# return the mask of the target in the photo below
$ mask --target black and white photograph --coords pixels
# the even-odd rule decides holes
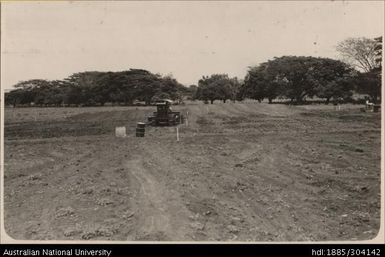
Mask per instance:
[[[2,154],[1,242],[8,242],[164,242],[258,242],[384,242],[382,150],[382,83],[383,67],[384,1],[1,1],[1,84]]]

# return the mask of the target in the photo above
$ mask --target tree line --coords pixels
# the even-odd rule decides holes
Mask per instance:
[[[226,74],[213,74],[209,76],[204,76],[198,81],[198,85],[184,86],[171,76],[164,76],[140,69],[133,69],[117,72],[82,72],[73,74],[63,80],[55,80],[51,81],[38,79],[19,82],[14,87],[15,89],[5,94],[5,104],[16,106],[23,105],[48,106],[102,106],[108,103],[123,105],[132,105],[137,101],[141,101],[148,105],[160,99],[168,98],[179,102],[186,98],[193,100],[202,100],[207,103],[219,100],[224,102],[228,100],[239,101],[247,98],[262,101],[266,98],[270,104],[276,99],[286,99],[291,103],[299,104],[304,103],[307,99],[317,97],[327,103],[331,101],[351,101],[353,93],[366,94],[372,102],[380,102],[381,93],[382,49],[382,36],[374,39],[360,38],[349,38],[339,43],[336,50],[343,56],[343,61],[326,58],[306,56],[282,56],[248,68],[247,75],[241,80],[236,77],[231,78]]]
[[[70,106],[74,105],[79,106],[102,106],[108,103],[123,105],[132,105],[136,101],[141,101],[148,104],[161,98],[167,98],[178,101],[188,89],[171,76],[162,76],[158,74],[154,74],[148,71],[140,69],[129,69],[131,70],[116,72],[96,72],[98,71],[76,73],[63,80],[56,80],[50,81],[38,79],[33,80],[23,81],[15,85],[15,89],[5,95],[6,104],[15,106],[22,105],[31,105],[31,103],[36,106]]]

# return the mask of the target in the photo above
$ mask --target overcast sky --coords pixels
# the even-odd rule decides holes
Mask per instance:
[[[186,85],[196,84],[201,76],[216,73],[227,73],[231,76],[244,77],[248,67],[282,55],[300,55],[339,58],[334,46],[339,42],[349,37],[376,37],[384,33],[384,1],[350,1],[264,2],[260,1],[252,2],[189,2],[185,1],[155,2],[87,2],[6,2],[2,3],[1,37],[2,87],[9,88],[19,81],[31,79],[62,79],[76,72],[85,71],[118,71],[133,68],[144,68],[154,73],[171,74],[180,82]]]

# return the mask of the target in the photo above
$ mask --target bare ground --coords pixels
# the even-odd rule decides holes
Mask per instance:
[[[380,222],[380,113],[361,113],[358,106],[343,106],[342,111],[334,111],[332,106],[307,106],[301,107],[281,105],[228,103],[211,105],[195,104],[176,107],[188,115],[188,125],[179,125],[180,141],[176,141],[174,128],[147,128],[145,138],[134,138],[135,125],[154,109],[150,107],[64,108],[8,109],[5,114],[5,225],[7,233],[15,239],[52,239],[184,241],[254,241],[353,240],[371,239],[377,235]],[[128,138],[114,138],[114,127],[127,125]]]

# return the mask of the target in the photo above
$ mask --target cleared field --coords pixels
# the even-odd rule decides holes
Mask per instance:
[[[164,240],[203,241],[209,240],[224,241],[351,240],[371,239],[377,235],[380,223],[380,113],[361,113],[358,106],[342,106],[342,111],[334,111],[332,105],[290,106],[279,104],[231,103],[213,105],[195,104],[173,107],[188,115],[188,125],[179,125],[180,141],[176,143],[175,128],[161,127],[146,127],[146,138],[134,137],[136,122],[142,121],[153,111],[154,107],[49,108],[7,109],[5,115],[5,225],[8,234],[16,239]],[[126,126],[129,136],[123,139],[114,137],[115,126]]]

